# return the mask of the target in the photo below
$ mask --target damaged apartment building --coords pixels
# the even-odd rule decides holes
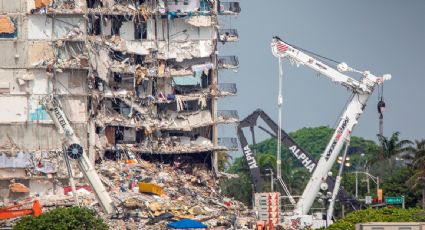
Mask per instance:
[[[195,163],[202,163],[217,172],[217,153],[237,148],[236,137],[218,137],[218,126],[238,123],[238,113],[233,110],[218,110],[219,98],[236,95],[236,86],[232,83],[219,83],[219,72],[238,68],[238,59],[234,56],[220,56],[217,51],[218,46],[238,40],[237,30],[218,23],[221,17],[235,17],[241,10],[238,2],[209,0],[0,0],[0,102],[2,106],[0,120],[0,199],[15,199],[23,195],[9,190],[11,183],[19,182],[29,187],[31,194],[56,193],[58,186],[67,184],[67,173],[62,155],[63,143],[52,120],[40,102],[46,96],[55,97],[60,104],[91,160],[99,164],[103,161],[137,157],[165,161],[185,160]]]

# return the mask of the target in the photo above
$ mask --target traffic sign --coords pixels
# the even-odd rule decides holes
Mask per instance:
[[[403,204],[403,197],[401,196],[397,197],[384,197],[385,203],[390,204]]]
[[[365,204],[372,204],[372,196],[365,196]]]

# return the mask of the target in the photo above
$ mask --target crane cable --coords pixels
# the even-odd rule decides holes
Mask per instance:
[[[334,68],[336,68],[338,64],[339,64],[342,62],[326,57],[316,53],[302,48],[292,44],[288,43],[286,41],[284,42],[291,46],[295,48],[308,54],[309,54],[317,59],[318,59],[324,63]],[[330,63],[332,62],[333,64]]]
[[[385,110],[385,105],[386,107],[384,100],[384,85],[382,84],[378,86],[378,101],[377,108],[379,115],[379,134],[380,138],[383,137],[383,114]]]

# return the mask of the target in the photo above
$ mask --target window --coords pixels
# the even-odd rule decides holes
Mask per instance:
[[[411,227],[399,227],[399,230],[411,230]]]
[[[384,228],[382,227],[372,227],[371,230],[384,230]]]

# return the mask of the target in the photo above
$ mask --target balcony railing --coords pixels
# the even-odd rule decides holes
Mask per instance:
[[[218,144],[219,146],[223,146],[227,148],[228,150],[233,151],[237,151],[238,149],[238,143],[237,138],[233,137],[220,137],[222,138],[218,138]]]
[[[217,113],[218,122],[225,123],[229,123],[238,122],[239,120],[239,116],[237,110],[218,110]]]
[[[237,56],[220,56],[218,59],[218,67],[224,69],[234,69],[238,68],[239,62]]]
[[[219,29],[218,34],[219,38],[218,36],[219,41],[223,42],[234,42],[239,40],[239,36],[237,30],[235,29]]]
[[[219,9],[219,14],[224,15],[231,15],[238,14],[241,12],[240,3],[238,2],[220,2]]]
[[[237,92],[237,90],[236,83],[220,83],[218,84],[218,88],[220,92],[220,93],[225,94],[236,94]]]

